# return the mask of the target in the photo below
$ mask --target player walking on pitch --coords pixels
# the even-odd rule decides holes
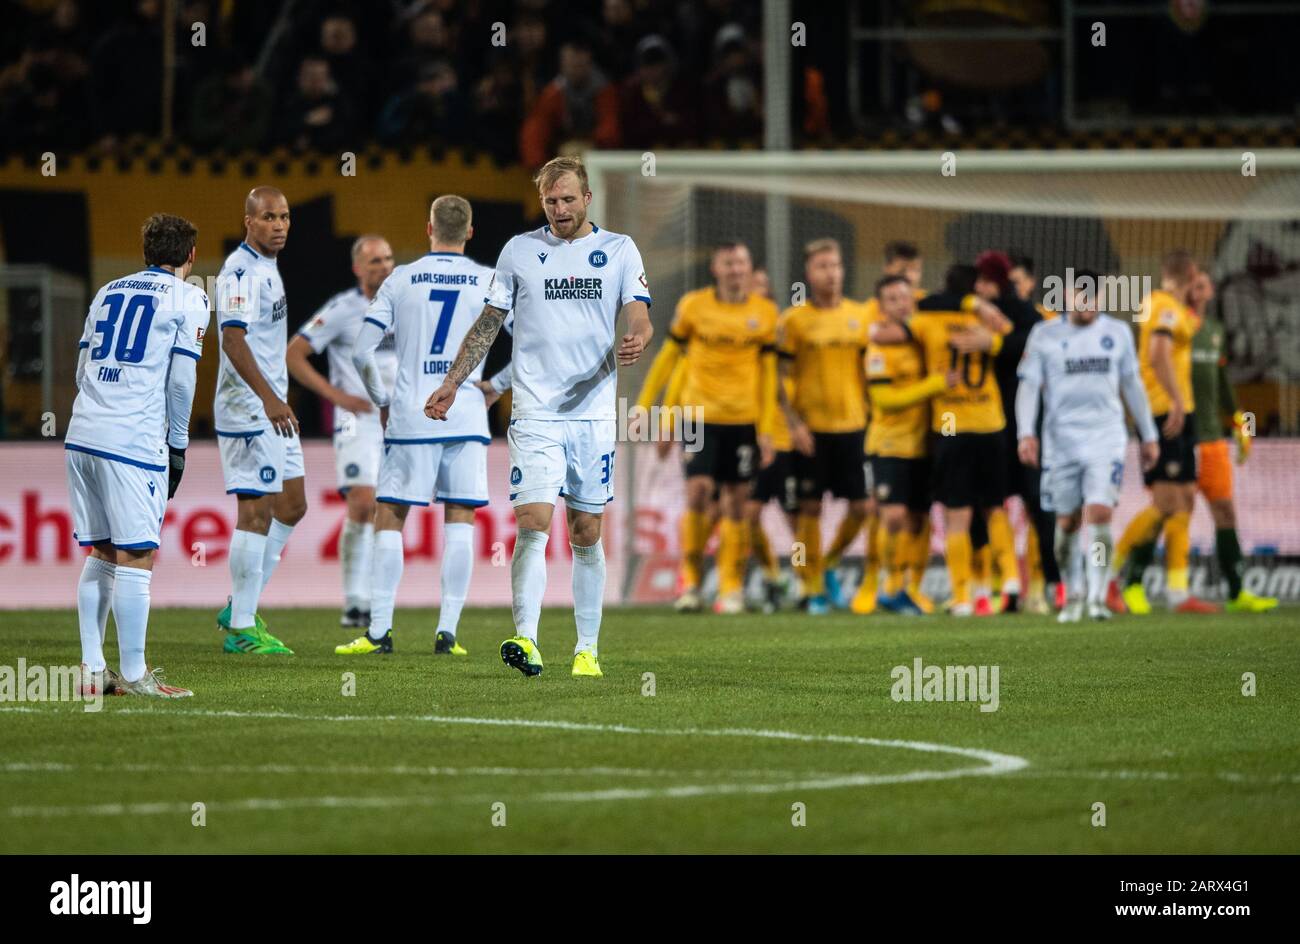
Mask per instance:
[[[1122,481],[1127,434],[1124,407],[1134,416],[1140,436],[1143,471],[1151,469],[1159,454],[1157,430],[1142,383],[1132,333],[1125,322],[1099,313],[1094,291],[1088,288],[1075,292],[1073,310],[1066,317],[1037,324],[1031,329],[1020,367],[1015,406],[1020,461],[1029,466],[1041,465],[1043,477],[1041,492],[1043,508],[1056,514],[1054,552],[1068,596],[1057,622],[1078,622],[1086,603],[1087,616],[1099,620],[1111,617],[1105,598],[1112,553],[1111,519]],[[1037,435],[1040,399],[1044,404],[1041,451]],[[1079,275],[1096,287],[1096,274],[1085,271]],[[1081,521],[1083,545],[1078,540]]]
[[[221,337],[221,359],[215,395],[214,418],[227,494],[237,495],[237,520],[229,551],[232,586],[231,599],[216,620],[226,632],[225,652],[252,654],[293,654],[291,650],[270,633],[257,612],[258,599],[274,571],[295,525],[305,514],[304,466],[296,416],[287,403],[287,299],[275,259],[286,244],[291,218],[284,193],[268,185],[252,189],[245,200],[246,238],[226,260],[218,276],[217,313]]]
[[[184,281],[194,263],[197,230],[187,219],[158,213],[145,221],[143,229],[144,271],[110,282],[98,291],[90,307],[81,341],[77,375],[78,392],[65,439],[65,459],[76,537],[80,545],[91,547],[78,584],[77,598],[82,652],[82,691],[86,695],[116,693],[168,698],[187,697],[193,692],[163,682],[160,670],[147,668],[145,650],[153,563],[167,500],[174,495],[183,474],[197,366],[210,316],[207,295]],[[110,606],[117,626],[121,674],[107,668],[103,646]]]
[[[370,580],[373,593],[368,632],[334,651],[341,655],[393,652],[392,629],[396,594],[405,563],[401,532],[411,506],[427,506],[432,499],[445,507],[439,620],[435,642],[435,655],[467,655],[455,640],[459,619],[472,578],[474,509],[488,504],[486,449],[490,439],[478,364],[461,380],[461,399],[439,424],[422,412],[426,400],[452,367],[451,352],[459,347],[472,325],[493,272],[464,255],[465,244],[473,235],[471,206],[462,196],[444,195],[432,202],[427,229],[431,252],[414,262],[397,268],[381,287],[365,316],[353,348],[353,363],[369,395],[385,412],[384,446],[378,481],[374,555]],[[390,400],[376,352],[387,336],[393,338],[398,366]]]
[[[628,366],[638,361],[653,333],[648,311],[651,300],[639,251],[630,237],[602,230],[586,218],[591,196],[584,166],[578,158],[559,157],[543,166],[535,179],[548,225],[512,238],[502,250],[484,308],[467,335],[444,382],[429,398],[424,411],[434,419],[447,420],[461,385],[486,354],[508,312],[514,312],[512,419],[508,435],[511,493],[518,529],[512,562],[512,606],[516,635],[501,644],[502,661],[528,676],[540,674],[544,666],[536,641],[546,577],[545,552],[557,495],[565,497],[568,531],[573,553],[573,597],[578,636],[572,672],[577,676],[601,676],[597,653],[605,580],[605,559],[600,541],[603,510],[614,494],[616,365]],[[614,337],[619,312],[626,315],[628,330],[619,340]]]
[[[383,431],[378,410],[369,398],[353,361],[354,342],[372,299],[393,269],[393,253],[387,241],[378,235],[363,235],[352,246],[352,267],[358,285],[332,297],[289,343],[286,354],[288,370],[297,381],[335,406],[333,439],[338,489],[345,496],[347,512],[338,543],[343,575],[345,604],[340,624],[346,627],[368,627],[370,613],[370,564],[374,537],[375,491],[383,442]],[[381,339],[376,356],[380,385],[385,397],[390,397],[398,366],[391,332]],[[321,375],[308,360],[310,354],[328,351],[329,379]]]

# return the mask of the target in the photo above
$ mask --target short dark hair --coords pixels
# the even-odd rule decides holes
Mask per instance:
[[[713,245],[711,252],[711,257],[725,251],[729,251],[739,249],[744,249],[749,253],[749,247],[743,240],[735,238],[724,238]]]
[[[955,264],[950,266],[945,275],[945,293],[965,296],[972,293],[977,275],[977,270],[973,265],[963,264]]]
[[[900,259],[911,261],[920,257],[921,253],[918,247],[912,242],[900,240],[894,240],[886,243],[884,250],[885,263],[888,264]]]
[[[906,283],[910,288],[910,281],[904,276],[900,274],[895,274],[891,275],[887,275],[881,278],[876,282],[874,292],[877,297],[879,297],[883,289],[894,283]]]
[[[1035,265],[1032,257],[1025,255],[1017,255],[1011,257],[1012,268],[1022,268],[1026,273],[1031,275],[1035,273]]]
[[[196,243],[197,229],[191,222],[178,216],[162,213],[155,213],[146,220],[142,228],[143,255],[146,265],[180,266],[187,262]]]

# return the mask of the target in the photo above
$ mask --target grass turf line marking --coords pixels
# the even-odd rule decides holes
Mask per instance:
[[[617,724],[601,724],[542,719],[515,719],[428,715],[400,716],[309,715],[286,712],[254,712],[231,710],[161,710],[124,708],[113,714],[163,714],[169,717],[233,717],[307,721],[350,722],[405,721],[420,723],[518,727],[648,736],[731,737],[888,748],[958,756],[982,762],[982,766],[962,767],[945,770],[920,770],[897,774],[856,774],[810,777],[775,783],[724,783],[652,788],[624,788],[590,791],[548,792],[520,798],[548,802],[586,802],[594,800],[675,799],[734,794],[761,794],[947,780],[961,777],[1003,775],[1028,768],[1027,759],[998,752],[926,742],[841,735],[821,735],[766,729],[722,728],[653,729]],[[360,805],[393,806],[426,804],[434,800],[423,797],[304,797],[283,799],[246,799],[225,804],[225,809],[261,809],[286,808],[247,804],[288,803],[310,806]],[[10,807],[10,816],[85,815],[146,815],[176,811],[178,804],[103,804],[75,807]]]
[[[545,768],[495,767],[450,767],[407,765],[385,766],[351,765],[293,765],[275,764],[253,765],[175,765],[124,763],[71,764],[63,762],[13,762],[0,765],[0,773],[78,773],[87,772],[225,774],[248,775],[330,775],[464,777],[516,776],[521,777],[620,776],[645,778],[672,776],[695,777],[717,777],[718,769],[633,768],[604,766]],[[833,772],[820,772],[761,769],[728,769],[727,775],[744,777],[838,776]]]

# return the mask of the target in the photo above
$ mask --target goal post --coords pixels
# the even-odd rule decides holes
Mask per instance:
[[[709,249],[721,241],[740,239],[751,247],[756,263],[789,277],[772,289],[779,308],[789,305],[802,277],[802,245],[815,238],[834,236],[844,248],[847,296],[867,297],[882,272],[884,243],[895,239],[915,243],[924,255],[923,288],[938,289],[947,268],[992,247],[1033,259],[1038,286],[1086,268],[1158,287],[1161,258],[1172,248],[1187,248],[1208,268],[1218,288],[1217,311],[1225,324],[1231,375],[1263,433],[1300,434],[1300,150],[1182,150],[1178,151],[822,152],[721,151],[589,152],[585,157],[593,198],[590,216],[598,225],[633,236],[642,254],[653,297],[656,340],[642,363],[620,373],[619,395],[631,403],[682,294],[709,283]],[[626,541],[633,550],[638,507],[654,501],[672,515],[682,499],[652,457],[621,460],[620,493],[627,496]]]

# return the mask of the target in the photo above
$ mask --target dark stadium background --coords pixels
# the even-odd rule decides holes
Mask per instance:
[[[474,256],[490,261],[508,236],[538,221],[527,173],[559,147],[755,149],[763,146],[761,5],[737,0],[282,0],[1,0],[0,10],[0,243],[4,263],[47,265],[90,286],[134,265],[137,221],[162,206],[194,215],[201,228],[199,273],[214,266],[240,238],[238,195],[264,179],[316,196],[295,202],[291,246],[281,259],[295,329],[331,294],[351,284],[346,250],[357,233],[341,206],[358,181],[338,175],[339,153],[355,153],[369,201],[385,201],[385,228],[401,261],[421,249],[417,207],[454,186],[476,205]],[[808,40],[792,49],[791,144],[822,149],[1275,147],[1293,145],[1300,78],[1285,64],[1299,34],[1295,3],[1095,5],[979,0],[792,1],[790,18],[805,25]],[[32,292],[10,287],[8,324],[1,333],[0,432],[10,439],[39,435],[42,340]],[[561,71],[586,77],[592,98],[565,134],[552,133]],[[1233,364],[1239,379],[1252,380],[1252,363],[1280,345],[1254,345]],[[1112,27],[1104,50],[1091,45],[1090,11],[1105,12]],[[299,399],[306,433],[320,433],[327,417]],[[210,432],[209,405],[198,397],[195,432]],[[502,23],[510,40],[501,48],[484,40]],[[851,247],[849,269],[865,254],[874,261],[875,247]],[[647,82],[661,88],[659,107],[647,105]],[[45,154],[57,155],[57,175],[41,173]],[[171,45],[163,40],[168,10],[174,22]],[[505,359],[499,344],[488,368]],[[1263,434],[1276,424],[1264,410]]]

